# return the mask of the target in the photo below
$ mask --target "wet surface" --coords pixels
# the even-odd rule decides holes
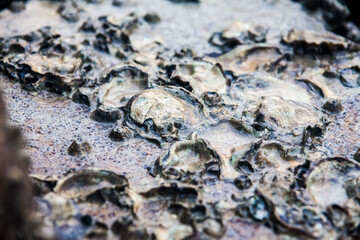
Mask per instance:
[[[24,151],[32,160],[30,173],[40,186],[57,183],[56,187],[40,188],[38,200],[44,223],[44,231],[63,239],[102,238],[114,239],[119,234],[129,239],[258,239],[356,237],[359,232],[359,176],[358,165],[353,159],[359,147],[359,59],[359,45],[325,31],[324,25],[319,19],[304,12],[299,4],[288,1],[222,1],[210,0],[199,3],[176,3],[164,0],[148,1],[122,1],[120,8],[111,1],[77,2],[29,1],[23,11],[16,13],[6,10],[0,11],[0,31],[2,52],[0,85],[8,107],[10,124],[20,128],[27,141]],[[318,184],[324,171],[343,176],[341,168],[350,173],[348,178],[342,177],[336,185],[337,196],[326,206],[319,201],[333,179],[325,174],[325,185]],[[68,188],[85,189],[83,196],[74,196],[60,190],[65,178],[74,178]],[[107,184],[108,175],[113,173],[129,182],[123,186],[116,181]],[[142,17],[149,13],[156,14],[160,18],[153,22]],[[335,157],[340,164],[324,165],[323,160]],[[55,211],[65,206],[69,208],[63,216]],[[85,145],[78,154],[74,142]],[[82,169],[104,169],[90,174]],[[290,29],[307,30],[297,32]],[[94,177],[97,181],[86,180]]]

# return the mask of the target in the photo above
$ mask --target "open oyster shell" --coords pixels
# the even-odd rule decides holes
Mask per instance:
[[[184,88],[192,92],[198,96],[206,92],[216,92],[219,94],[223,94],[227,92],[227,88],[229,84],[224,72],[219,64],[214,65],[208,62],[200,61],[196,61],[192,62],[186,62],[182,64],[171,65],[167,67],[167,74],[170,80],[169,84],[175,84]]]
[[[184,182],[197,183],[204,175],[213,175],[216,177],[220,177],[221,166],[221,162],[220,158],[214,150],[209,145],[205,140],[195,138],[191,140],[186,140],[174,143],[170,148],[168,153],[164,156],[158,159],[155,167],[157,167],[162,177],[169,179],[177,179]]]
[[[303,128],[310,126],[315,126],[322,125],[323,118],[322,113],[311,106],[290,100],[286,100],[278,96],[265,96],[248,102],[245,107],[242,114],[242,120],[249,129],[256,134],[264,135],[275,131],[280,134],[296,133],[296,129],[299,129],[301,134]]]
[[[188,92],[182,88],[170,87],[157,87],[159,88],[148,89],[133,97],[127,105],[128,111],[126,122],[127,125],[137,128],[141,136],[152,139],[170,141],[173,139],[180,139],[186,137],[190,133],[192,128],[201,125],[205,118],[205,114],[203,110],[203,105],[193,96]]]

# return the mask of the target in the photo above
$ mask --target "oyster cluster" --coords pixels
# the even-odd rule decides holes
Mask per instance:
[[[236,222],[245,222],[251,228],[267,231],[282,238],[297,239],[356,239],[360,234],[360,167],[358,150],[353,159],[341,158],[331,147],[337,127],[335,123],[340,117],[348,119],[344,111],[351,112],[346,96],[357,96],[360,85],[360,45],[333,33],[293,29],[273,41],[267,41],[268,28],[262,25],[237,21],[223,30],[209,35],[209,43],[215,51],[199,57],[191,48],[177,51],[168,48],[162,37],[145,30],[161,22],[161,17],[152,12],[140,17],[136,13],[108,15],[95,18],[88,17],[82,8],[87,4],[101,5],[102,1],[66,1],[58,4],[57,13],[62,23],[78,27],[74,34],[58,33],[58,29],[46,27],[24,34],[0,39],[0,73],[35,95],[48,91],[71,99],[87,108],[91,119],[112,128],[108,137],[119,144],[136,139],[143,139],[157,145],[164,153],[147,166],[147,173],[158,183],[144,191],[136,191],[127,176],[104,169],[72,169],[63,177],[32,175],[38,215],[43,219],[42,230],[63,239],[238,239]],[[75,157],[91,154],[91,146],[79,138],[67,147],[68,154]],[[112,1],[113,8],[121,7],[121,1]],[[201,3],[197,1],[173,1],[175,3]]]

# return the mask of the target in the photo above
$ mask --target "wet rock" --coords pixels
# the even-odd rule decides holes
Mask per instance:
[[[34,209],[32,203],[32,188],[30,180],[26,174],[29,164],[28,160],[21,154],[21,150],[23,143],[19,130],[10,127],[7,123],[7,119],[5,105],[2,99],[2,94],[0,94],[0,174],[0,235],[5,239],[31,238],[36,239],[45,239],[39,231],[40,227],[38,221],[34,214]]]
[[[106,122],[113,123],[120,119],[121,118],[121,114],[119,110],[111,108],[101,106],[99,107],[91,113],[90,118],[95,121],[100,122]]]
[[[77,22],[79,19],[79,11],[76,3],[75,2],[71,2],[73,3],[65,4],[60,5],[60,6],[57,11],[60,15],[63,18],[69,22]]]
[[[112,5],[117,7],[121,7],[123,5],[123,1],[119,0],[113,0]]]
[[[92,19],[86,19],[88,20],[84,21],[80,28],[81,30],[85,32],[89,32],[94,33],[96,31],[94,25],[91,20]]]
[[[18,13],[24,10],[25,10],[25,4],[24,2],[20,2],[14,1],[13,3],[12,1],[9,7],[10,11],[15,12],[13,13]]]
[[[114,128],[109,135],[109,138],[114,141],[124,141],[124,140],[132,137],[133,136],[133,132],[128,128],[124,126],[118,126]]]
[[[68,147],[67,151],[69,155],[74,156],[80,156],[89,154],[91,151],[91,147],[89,143],[80,139],[76,139],[78,140],[74,140],[70,146]]]
[[[153,13],[149,13],[145,15],[144,18],[144,19],[146,22],[154,24],[154,23],[158,23],[162,20],[161,19],[158,15],[159,14]]]
[[[321,107],[331,113],[338,113],[342,111],[343,109],[343,107],[340,101],[335,99],[331,99],[329,100]]]

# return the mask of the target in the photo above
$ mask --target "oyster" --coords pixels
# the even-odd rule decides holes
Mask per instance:
[[[300,53],[314,52],[317,53],[332,53],[338,51],[360,51],[360,46],[353,42],[335,34],[328,32],[322,32],[307,30],[290,30],[287,35],[283,37],[283,42],[294,47],[295,52]]]
[[[304,158],[300,157],[301,150],[300,148],[296,149],[286,148],[278,142],[273,142],[269,141],[271,142],[266,142],[262,144],[255,154],[254,159],[256,165],[261,168],[263,164],[276,167],[279,172],[282,172],[290,168],[294,168],[304,162]]]
[[[266,96],[248,102],[243,111],[241,119],[249,130],[255,133],[263,136],[275,131],[280,134],[286,134],[291,133],[296,134],[296,132],[300,130],[300,135],[303,129],[309,126],[315,126],[322,125],[323,117],[321,112],[306,104],[290,100],[286,100],[278,96]]]
[[[107,83],[103,84],[99,89],[98,96],[99,100],[99,104],[107,108],[119,108],[125,106],[128,100],[134,95],[147,88],[149,83],[149,78],[148,74],[134,67],[130,66],[125,66],[118,68],[112,68],[106,75],[104,79]]]
[[[285,13],[266,22],[269,10],[290,9],[292,27],[302,25],[312,29],[323,29],[322,23],[298,11],[298,5],[288,1],[226,1],[204,1],[200,4],[173,4],[164,0],[144,1],[100,0],[64,1],[29,1],[24,11],[14,14],[6,10],[0,13],[0,22],[4,26],[0,40],[0,69],[9,109],[10,121],[20,126],[30,139],[25,150],[35,161],[29,172],[48,175],[31,175],[36,194],[37,213],[51,239],[248,239],[345,239],[359,236],[360,213],[358,165],[342,158],[336,166],[327,166],[330,156],[339,155],[359,161],[358,130],[360,53],[353,50],[358,46],[346,40],[327,36],[318,41],[310,40],[323,33],[303,34],[305,39],[286,38],[280,43],[280,35],[289,23]],[[23,175],[9,170],[9,174],[0,174],[12,187],[4,199],[15,199],[9,209],[1,208],[9,221],[16,218],[16,227],[0,228],[20,238],[32,237],[31,233],[22,235],[25,218],[17,213],[25,208],[12,195],[25,187],[17,181]],[[211,41],[219,53],[208,53],[216,49],[205,42],[210,29],[228,23],[235,16],[252,21],[253,14],[262,15],[255,21],[269,24],[270,43],[266,45],[267,29],[259,25],[237,22],[212,37]],[[86,133],[91,147],[83,140],[75,140],[68,152],[79,157],[68,156],[61,132],[66,135]],[[79,106],[62,97],[42,93],[42,89],[55,92],[87,106]],[[45,24],[51,25],[23,35],[32,25]],[[28,94],[6,79],[15,79],[24,89],[40,92]],[[90,112],[93,120],[117,124],[102,124],[91,122],[87,117]],[[261,11],[246,13],[254,7],[265,6]],[[94,164],[107,170],[86,169]],[[102,134],[109,134],[109,138],[119,143],[104,140]],[[70,164],[82,166],[68,172]],[[10,134],[4,143],[12,142],[14,137]],[[297,54],[307,51],[326,54]],[[192,0],[173,0],[177,2],[201,2]],[[321,0],[327,3],[337,4],[335,0]],[[237,16],[240,7],[245,16]],[[4,147],[0,156],[7,155]],[[339,196],[328,195],[331,190]],[[183,21],[184,13],[190,16]],[[5,120],[1,114],[0,125]],[[54,118],[59,112],[63,117]]]
[[[299,85],[295,83],[283,80],[270,76],[266,74],[260,74],[256,73],[254,74],[247,74],[238,76],[236,80],[232,82],[230,93],[232,98],[241,100],[242,99],[255,99],[260,96],[279,96],[287,100],[291,100],[306,103],[312,103],[312,96],[308,93],[306,89]]]
[[[227,92],[227,88],[229,84],[224,72],[219,64],[214,65],[210,63],[206,62],[197,61],[195,62],[188,62],[181,64],[172,65],[167,67],[167,75],[170,80],[170,84],[175,84],[184,88],[192,92],[198,96],[206,92],[216,92],[219,94],[223,94]]]
[[[358,184],[360,177],[360,166],[358,163],[350,161],[346,159],[336,158],[331,159],[326,159],[319,161],[315,167],[310,172],[306,180],[307,191],[308,191],[312,200],[321,206],[326,207],[336,204],[337,205],[343,205],[351,198],[358,196]]]
[[[30,70],[30,74],[36,74],[41,77],[32,81],[36,81],[32,85],[37,89],[46,88],[57,93],[64,94],[70,94],[73,88],[77,85],[81,85],[81,80],[74,79],[75,74],[75,70],[80,67],[80,59],[72,57],[67,56],[61,57],[49,57],[38,55],[27,54],[24,58],[20,60],[17,64],[22,67],[26,69],[24,72]]]
[[[99,81],[105,83],[99,87],[97,91],[98,93],[98,105],[96,109],[91,114],[91,118],[96,121],[101,122],[116,122],[121,116],[119,109],[125,106],[131,97],[143,90],[148,88],[149,82],[149,75],[134,66],[121,64],[121,65],[112,67],[104,73],[102,78]],[[89,97],[85,95],[85,100],[89,99]]]
[[[77,103],[83,104],[88,106],[93,105],[94,105],[95,99],[97,95],[98,89],[94,87],[88,87],[84,86],[84,87],[77,88],[73,93],[72,96],[72,100]]]
[[[188,92],[180,88],[161,88],[157,88],[146,90],[135,96],[128,102],[128,113],[126,121],[129,126],[133,126],[132,122],[134,122],[136,126],[140,126],[139,132],[141,136],[152,139],[159,140],[163,139],[169,141],[173,139],[180,139],[189,134],[191,129],[201,124],[205,117],[202,104]]]
[[[138,211],[138,216],[145,221],[149,220],[153,226],[155,235],[157,239],[181,239],[193,236],[200,236],[203,238],[221,238],[224,234],[226,230],[226,226],[215,212],[213,206],[202,203],[202,196],[197,188],[183,184],[180,185],[176,183],[167,184],[154,188],[146,192],[141,193],[143,203]]]
[[[168,153],[164,156],[158,159],[156,163],[157,166],[161,175],[162,176],[168,179],[177,179],[186,182],[192,183],[196,183],[199,181],[195,177],[202,177],[206,174],[213,175],[219,177],[220,175],[221,162],[219,157],[215,151],[211,149],[208,143],[201,139],[195,139],[190,140],[186,140],[174,143],[170,148]]]
[[[125,177],[108,171],[102,170],[96,170],[88,169],[71,173],[63,179],[59,180],[54,190],[54,191],[60,195],[68,198],[83,199],[98,190],[105,188],[123,188],[128,186],[128,182]]]
[[[290,186],[294,180],[292,174],[287,173],[283,174],[280,174],[276,172],[267,172],[261,180],[258,188],[258,192],[266,201],[269,207],[269,211],[273,213],[273,220],[276,224],[274,227],[282,232],[293,233],[299,236],[302,236],[306,238],[325,238],[334,237],[334,231],[329,231],[330,227],[330,223],[322,212],[315,208],[306,206],[306,202],[297,195],[296,191],[292,190]]]
[[[136,199],[135,194],[131,193],[126,178],[104,170],[93,170],[87,169],[68,174],[65,178],[59,180],[54,190],[41,197],[38,204],[42,211],[42,217],[51,223],[56,232],[60,228],[68,231],[61,231],[58,236],[67,240],[69,237],[78,239],[83,238],[105,238],[108,234],[108,226],[117,219],[124,216],[131,218],[134,213],[134,202],[132,196]],[[68,236],[69,232],[71,236]]]
[[[213,148],[214,148],[223,159],[227,159],[228,158],[232,148],[238,146],[254,141],[256,139],[250,132],[249,134],[240,123],[234,120],[221,120],[217,123],[208,125],[203,131],[199,131],[198,134],[199,138],[201,138],[209,142]]]
[[[238,75],[253,72],[260,69],[265,67],[268,64],[270,64],[276,60],[281,57],[281,51],[277,47],[265,44],[254,44],[252,45],[241,45],[226,53],[214,58],[206,58],[204,59],[214,63],[220,63],[224,70],[229,70]]]
[[[245,44],[258,43],[264,43],[266,40],[267,29],[264,26],[243,22],[238,21],[233,23],[225,29],[220,33],[214,33],[209,40],[210,43],[218,47],[222,47],[223,51],[227,51],[239,45]]]
[[[232,167],[243,175],[252,175],[255,171],[256,168],[258,172],[267,171],[270,169],[275,169],[279,172],[285,172],[289,169],[293,169],[298,166],[304,163],[306,157],[302,155],[302,151],[301,147],[293,146],[291,144],[287,144],[272,140],[266,141],[260,140],[250,143],[249,143],[233,149],[233,153],[230,159],[230,164]],[[255,175],[252,177],[256,177],[256,173]]]

